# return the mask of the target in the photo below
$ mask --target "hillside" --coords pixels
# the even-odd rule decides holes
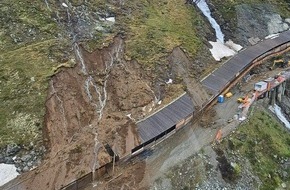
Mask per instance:
[[[78,0],[57,1],[2,0],[0,4],[0,31],[0,103],[0,163],[15,164],[19,173],[23,174],[10,184],[17,184],[20,180],[29,189],[57,189],[77,178],[108,163],[112,159],[107,150],[107,146],[121,157],[127,155],[134,147],[140,143],[135,126],[137,121],[149,115],[186,91],[193,96],[196,92],[196,83],[227,59],[216,62],[210,52],[210,41],[215,41],[214,29],[198,8],[189,1],[167,0],[133,0],[129,1],[101,0],[88,1]],[[220,1],[208,1],[212,14],[220,25],[226,40],[230,39],[244,47],[251,46],[248,39],[252,37],[262,39],[268,35],[289,29],[290,23],[289,1]],[[245,22],[247,16],[255,19]],[[36,170],[28,171],[36,166]]]

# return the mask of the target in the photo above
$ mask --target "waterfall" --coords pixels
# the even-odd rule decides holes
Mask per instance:
[[[197,7],[201,10],[205,17],[207,17],[212,27],[214,28],[216,35],[217,40],[218,40],[222,43],[224,43],[224,34],[223,34],[219,25],[216,21],[211,15],[210,9],[209,8],[206,2],[204,1],[206,0],[201,0],[197,1],[193,0],[194,3],[196,3]]]
[[[211,15],[210,9],[209,8],[205,0],[192,0],[192,3],[195,3],[199,9],[200,9],[203,14],[208,20],[213,28],[214,28],[216,36],[216,42],[209,41],[209,42],[212,46],[213,47],[209,50],[216,61],[220,61],[223,57],[227,57],[232,56],[242,49],[242,46],[239,45],[230,40],[226,42],[224,42],[224,35],[221,30],[221,28],[214,18]]]
[[[270,106],[269,108],[278,118],[286,127],[286,128],[290,129],[290,123],[284,115],[281,109],[278,105],[275,104],[274,106]]]
[[[78,60],[80,61],[82,69],[81,69],[83,73],[83,74],[87,75],[87,72],[84,60],[83,61],[83,57],[80,51],[79,45],[78,45],[76,41],[74,47],[75,53],[76,55]]]
[[[101,119],[103,114],[103,110],[106,104],[107,98],[106,85],[107,87],[107,75],[105,78],[104,85],[105,86],[101,87],[95,83],[93,78],[94,77],[90,76],[86,79],[85,84],[85,88],[87,95],[88,96],[91,103],[96,107],[96,111],[99,115],[99,120]],[[91,86],[94,88],[97,95],[96,100],[97,98],[97,101],[93,99],[93,97],[90,90],[90,86]]]

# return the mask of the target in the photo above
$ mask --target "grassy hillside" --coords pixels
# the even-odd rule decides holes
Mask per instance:
[[[137,59],[140,63],[151,64],[158,61],[175,47],[177,46],[181,46],[188,51],[190,55],[195,55],[202,44],[201,40],[197,34],[197,28],[202,25],[205,26],[201,17],[194,8],[194,6],[178,0],[152,0],[148,1],[143,0],[139,1],[130,1],[126,6],[128,10],[131,7],[132,12],[124,17],[124,21],[129,28],[129,34],[127,38],[127,44],[126,49],[128,57]]]
[[[1,66],[0,71],[0,100],[1,104],[0,109],[0,149],[9,143],[26,144],[41,140],[42,118],[44,114],[44,104],[49,77],[53,72],[53,67],[57,66],[57,63],[49,59],[49,48],[57,44],[55,37],[58,31],[57,24],[51,19],[50,14],[47,10],[45,4],[41,2],[24,0],[20,1],[11,1],[5,0],[0,2],[0,17],[1,21],[0,24],[1,28],[0,37],[0,62]]]
[[[246,157],[250,162],[255,174],[259,177],[263,185],[259,188],[267,190],[270,189],[274,189],[280,186],[282,182],[286,182],[290,180],[290,176],[282,174],[286,172],[290,175],[290,167],[286,168],[284,164],[286,159],[290,159],[290,135],[288,131],[274,118],[265,111],[256,111],[251,117],[247,123],[241,125],[234,135],[229,138],[228,141],[224,141],[223,145],[227,147],[229,154],[234,153],[240,156]]]

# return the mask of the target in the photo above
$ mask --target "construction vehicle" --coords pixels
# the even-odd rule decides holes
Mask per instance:
[[[276,69],[277,68],[285,68],[289,66],[290,66],[290,61],[289,60],[277,59],[279,60],[274,60],[272,66],[271,65],[269,69],[272,70]]]
[[[233,96],[233,93],[229,92],[224,95],[226,96],[224,97],[229,98]]]
[[[248,95],[244,96],[246,97],[239,97],[237,100],[238,103],[243,103],[243,104],[247,102],[248,100]]]
[[[239,97],[237,100],[238,103],[243,103],[244,102],[244,98],[243,97]]]

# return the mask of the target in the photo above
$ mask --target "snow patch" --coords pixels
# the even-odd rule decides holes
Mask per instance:
[[[115,17],[109,17],[105,19],[107,20],[105,21],[115,22]]]
[[[227,46],[218,40],[216,41],[218,42],[214,42],[210,41],[208,42],[212,45],[212,49],[211,47],[210,51],[212,55],[216,61],[220,61],[223,57],[227,57],[232,56],[236,54],[236,51],[235,51],[231,49]]]
[[[18,176],[19,174],[16,170],[16,169],[15,165],[3,164],[4,163],[0,164],[0,186],[1,186],[12,180]]]
[[[62,6],[66,8],[68,8],[68,5],[66,3],[62,3]]]
[[[239,118],[239,121],[243,121],[246,120],[246,117],[242,116],[244,117]]]
[[[279,106],[275,104],[274,106],[270,106],[269,108],[278,118],[286,127],[286,128],[290,129],[290,124],[289,122],[285,117],[282,112],[280,107]]]
[[[173,80],[171,79],[170,79],[165,83],[168,84],[172,84]]]
[[[234,43],[231,39],[229,40],[224,44],[226,45],[230,48],[237,52],[241,50],[243,47],[241,45]]]
[[[273,39],[279,37],[279,33],[275,33],[277,34],[271,34],[265,37],[265,39]]]
[[[205,0],[201,0],[197,1],[193,1],[193,2],[197,2],[196,4],[197,6],[208,20],[213,28],[214,28],[216,35],[217,42],[213,42],[209,41],[209,42],[213,47],[210,51],[215,60],[219,61],[224,57],[228,57],[233,55],[237,53],[236,52],[240,51],[243,47],[237,44],[236,44],[231,40],[230,40],[225,43],[224,42],[224,35],[221,30],[221,28],[214,18],[211,16],[211,12]]]

